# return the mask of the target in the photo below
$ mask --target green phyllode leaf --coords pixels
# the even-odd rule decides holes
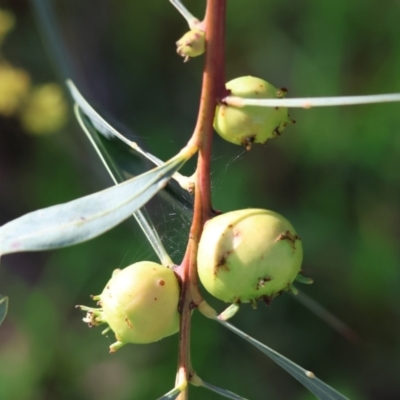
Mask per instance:
[[[99,157],[115,184],[125,182],[124,173],[118,165],[116,165],[111,155],[104,145],[93,126],[82,113],[80,109],[76,105],[75,110],[77,119],[92,145],[95,149]],[[133,215],[159,258],[161,263],[166,266],[172,265],[173,263],[166,250],[157,231],[148,214],[144,206],[142,208],[134,212]],[[132,159],[130,159],[130,163],[132,164]]]
[[[234,400],[248,400],[236,394],[225,389],[220,388],[216,386],[206,382],[203,380],[200,382],[202,383],[197,386],[203,387],[220,395],[223,397],[228,398]]]
[[[216,320],[221,324],[254,346],[269,357],[276,363],[284,369],[302,384],[320,400],[350,400],[328,385],[319,379],[310,371],[304,369],[262,343],[251,337],[227,322],[217,319]]]
[[[72,82],[68,80],[67,84],[73,98],[76,102],[74,109],[77,119],[83,130],[103,164],[115,183],[121,183],[128,179],[139,174],[144,168],[143,159],[150,160],[152,164],[158,165],[162,165],[163,162],[151,154],[144,151],[134,142],[127,137],[131,135],[127,131],[126,136],[118,131],[100,116],[90,105],[81,94]],[[158,256],[163,265],[169,266],[173,263],[166,250],[144,206],[142,209],[136,211],[133,215]],[[179,186],[170,183],[160,193],[168,202],[179,205],[184,212],[190,212],[193,207],[193,202],[188,193]],[[183,177],[179,175],[178,179]],[[177,177],[177,173],[173,176]]]
[[[196,149],[190,148],[184,148],[180,153],[162,165],[116,186],[78,199],[64,204],[54,206],[29,213],[0,227],[0,255],[4,254],[27,251],[40,251],[68,246],[82,242],[98,236],[122,222],[148,202],[156,193],[164,187],[172,176],[194,153]]]
[[[9,300],[8,297],[0,295],[0,327],[3,322],[6,316],[8,309],[8,304]]]
[[[67,81],[67,85],[76,104],[75,111],[78,121],[100,157],[104,157],[108,165],[117,175],[119,183],[123,181],[137,175],[143,171],[143,167],[138,169],[138,158],[149,160],[153,164],[157,166],[165,163],[153,155],[141,149],[137,143],[128,138],[129,134],[122,134],[101,117],[86,100],[71,81]],[[191,179],[176,172],[173,177],[180,185],[175,185],[169,184],[160,194],[168,201],[179,205],[185,213],[190,213],[193,207],[193,201],[188,195],[187,190],[183,190],[182,187],[187,187]]]
[[[244,98],[233,96],[228,96],[223,100],[227,104],[236,107],[254,106],[265,107],[282,107],[303,108],[308,109],[313,107],[348,106],[353,105],[382,103],[393,102],[400,102],[400,93],[393,93],[391,94],[365,95],[363,96],[346,96],[324,97],[295,98],[283,99],[256,99]]]
[[[187,21],[190,28],[192,28],[199,24],[200,21],[190,13],[180,0],[170,0],[171,4],[175,7],[186,20]]]
[[[157,166],[163,164],[163,161],[143,150],[138,146],[136,142],[130,140],[125,136],[123,135],[99,115],[81,94],[72,81],[68,80],[67,85],[73,99],[80,110],[90,121],[96,131],[106,138],[110,139],[116,137],[132,149],[138,154],[148,159]],[[83,127],[82,122],[79,121],[82,127]]]
[[[357,333],[329,311],[319,303],[303,292],[299,291],[296,295],[291,296],[316,316],[323,321],[332,328],[349,341],[356,342],[360,339]]]

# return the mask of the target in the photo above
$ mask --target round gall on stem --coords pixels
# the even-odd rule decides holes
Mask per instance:
[[[242,108],[230,106],[225,104],[221,104],[217,107],[214,122],[214,128],[221,137],[234,144],[243,145],[249,150],[252,143],[264,143],[269,139],[279,136],[288,124],[292,122],[289,117],[287,107],[264,108],[253,106],[246,106]],[[248,99],[277,99],[285,97],[286,93],[286,89],[278,89],[269,83],[259,78],[251,76],[244,76],[232,80],[226,84],[226,88],[230,91],[232,96]]]
[[[127,343],[151,343],[176,333],[179,329],[179,320],[178,305],[180,289],[176,275],[172,270],[154,262],[142,261],[129,266],[122,270],[115,270],[112,277],[107,284],[100,296],[95,296],[93,300],[99,300],[100,309],[93,309],[81,306],[79,307],[88,313],[84,320],[92,327],[106,322],[114,332],[118,341],[110,346],[110,352],[114,352]]]
[[[292,283],[300,272],[303,255],[302,244],[300,239],[290,222],[280,215],[272,211],[260,209],[244,209],[220,215],[208,221],[205,225],[199,245],[198,260],[198,271],[200,279],[207,291],[215,297],[225,302],[234,303],[243,303],[250,302],[255,304],[256,300],[261,299],[267,303],[282,292],[291,288]]]

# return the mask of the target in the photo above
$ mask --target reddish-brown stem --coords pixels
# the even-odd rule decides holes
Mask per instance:
[[[179,351],[178,362],[179,369],[178,380],[182,380],[181,371],[185,371],[187,382],[193,372],[190,357],[190,341],[191,311],[203,300],[198,288],[197,265],[197,255],[198,245],[205,222],[211,217],[213,212],[211,198],[210,169],[214,115],[218,101],[227,95],[225,87],[225,68],[224,49],[226,0],[207,0],[207,4],[204,25],[206,29],[206,49],[202,88],[198,117],[196,125],[191,141],[195,142],[199,149],[195,188],[194,214],[185,256],[178,271],[182,281],[182,291],[180,309],[181,314]],[[187,399],[188,393],[187,389],[181,393],[179,400]]]
[[[201,219],[201,226],[209,217],[212,210],[211,201],[210,176],[210,165],[214,115],[216,106],[219,99],[223,98],[226,93],[225,85],[224,56],[225,12],[226,0],[208,0],[205,19],[207,47],[202,89],[200,107],[195,131],[195,135],[199,137],[199,156],[198,160],[195,210]]]

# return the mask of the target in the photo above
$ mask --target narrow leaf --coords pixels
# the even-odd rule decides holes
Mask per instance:
[[[126,136],[122,134],[101,117],[90,105],[81,94],[71,81],[66,82],[78,107],[74,107],[78,120],[82,127],[91,139],[92,144],[96,144],[99,150],[107,160],[108,163],[115,165],[118,169],[123,181],[143,172],[143,165],[138,169],[138,157],[145,159],[158,166],[163,164],[163,161],[151,154],[141,149],[136,142],[132,141]],[[170,184],[160,193],[169,202],[179,205],[184,213],[190,213],[193,207],[193,202],[187,192],[187,190],[182,190],[182,187],[187,188],[189,179],[177,172],[172,176],[181,186]]]
[[[163,165],[137,177],[116,186],[88,196],[63,204],[36,211],[25,215],[0,227],[0,255],[10,253],[26,251],[37,251],[63,247],[79,243],[95,237],[119,224],[144,205],[161,189],[165,186],[171,177],[196,151],[192,148],[185,148],[176,156]]]
[[[400,93],[393,94],[383,94],[377,95],[355,96],[327,97],[294,98],[290,99],[250,99],[232,96],[226,97],[223,101],[227,104],[236,107],[252,106],[269,107],[280,107],[307,108],[326,106],[340,106],[353,105],[378,103],[395,102],[400,102]]]
[[[251,337],[227,322],[215,319],[221,324],[242,338],[250,343],[284,369],[302,384],[320,400],[348,400],[347,398],[325,383],[319,379],[310,371],[304,369],[262,343]]]
[[[85,124],[83,119],[84,117],[81,113],[79,107],[75,106],[75,111],[77,119],[89,140],[95,149],[99,157],[115,184],[121,183],[124,181],[124,177],[123,173],[114,162],[113,159],[105,148],[94,130],[93,130],[91,125]],[[152,222],[144,206],[143,208],[134,212],[133,215],[159,258],[162,265],[169,266],[174,265],[166,250],[157,231]]]
[[[232,399],[235,400],[248,400],[236,394],[225,389],[220,388],[216,386],[206,382],[202,380],[201,386],[222,396],[226,398]]]
[[[156,157],[146,152],[139,147],[136,142],[130,140],[123,135],[119,132],[98,114],[82,95],[78,90],[72,81],[68,80],[67,83],[68,88],[75,102],[86,116],[88,117],[96,130],[102,135],[106,138],[110,139],[116,137],[139,154],[153,162],[156,165],[160,165],[164,163]]]
[[[60,24],[55,16],[55,14],[53,2],[48,0],[30,0],[31,5],[43,42],[50,54],[50,59],[57,69],[61,79],[63,80],[67,77],[72,78],[76,76],[75,70],[71,56],[66,45],[60,28]]]
[[[180,0],[169,0],[172,4],[180,13],[186,20],[188,24],[191,29],[195,27],[199,24],[200,21],[190,13],[186,7],[182,4]]]
[[[177,398],[181,392],[181,388],[180,387],[176,387],[161,397],[156,400],[173,400],[177,399]]]
[[[316,301],[307,295],[303,292],[299,291],[298,295],[293,295],[293,298],[326,323],[349,341],[356,342],[360,339],[357,333],[338,318],[321,305]]]
[[[81,108],[85,115],[91,118],[96,125],[96,127],[104,136],[109,137],[117,137],[128,145],[130,145],[131,141],[121,134],[113,127],[98,114],[78,90],[75,85],[71,80],[67,80],[66,83],[68,88],[75,103]]]
[[[0,295],[0,327],[3,322],[5,318],[8,311],[8,304],[9,300],[8,297]]]

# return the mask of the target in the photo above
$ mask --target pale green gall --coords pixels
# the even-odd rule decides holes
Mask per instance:
[[[277,213],[262,209],[245,209],[222,214],[206,222],[200,241],[198,253],[198,271],[201,282],[207,291],[215,297],[225,302],[232,303],[245,303],[249,302],[253,304],[260,299],[268,303],[283,291],[289,290],[300,271],[303,257],[302,242],[290,222]]]
[[[100,304],[101,309],[95,309],[79,306],[83,310],[88,312],[84,321],[93,326],[107,323],[116,336],[117,342],[110,346],[110,353],[128,343],[151,343],[176,333],[179,329],[179,321],[178,304],[180,292],[180,286],[174,271],[154,262],[142,261],[129,266],[124,269],[115,271],[100,296],[93,297]]]
[[[217,105],[214,121],[214,128],[221,137],[234,144],[243,145],[249,150],[252,143],[265,143],[269,139],[274,138],[280,135],[288,124],[293,122],[289,117],[287,107],[264,107],[254,106],[236,107],[224,104]],[[230,91],[231,95],[247,99],[273,99],[286,97],[286,89],[278,89],[266,81],[252,76],[244,76],[229,81],[226,85],[226,89]]]

